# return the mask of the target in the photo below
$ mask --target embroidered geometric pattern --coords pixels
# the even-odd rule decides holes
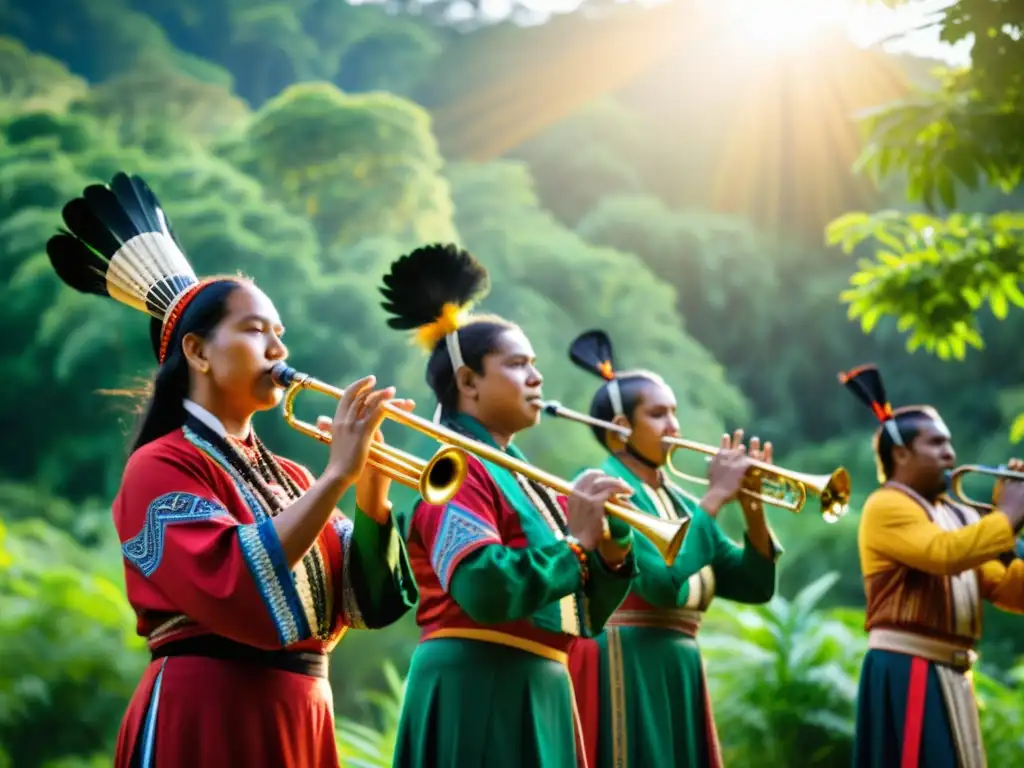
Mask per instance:
[[[355,629],[366,629],[356,594],[352,585],[351,563],[353,558],[351,553],[354,528],[353,520],[338,516],[332,519],[332,524],[341,544],[343,561],[341,585],[342,589],[340,614],[343,622],[348,626]]]
[[[187,427],[183,427],[183,433],[187,440],[216,463],[229,477],[256,521],[255,525],[239,525],[239,540],[249,568],[260,590],[267,608],[274,620],[283,643],[285,637],[296,637],[295,642],[309,638],[311,634],[310,623],[307,619],[303,601],[299,594],[295,577],[287,568],[271,518],[256,495],[217,447]],[[321,604],[312,607],[318,617],[325,607]],[[321,562],[314,562],[314,567],[324,568]],[[315,555],[307,553],[304,562],[312,556],[316,560]],[[261,581],[264,577],[271,581]]]
[[[269,517],[260,502],[251,491],[245,482],[217,448],[187,427],[183,427],[183,433],[187,440],[217,463],[228,475],[235,485],[256,521]]]
[[[431,563],[443,589],[447,592],[452,572],[464,556],[484,542],[501,543],[501,538],[496,530],[471,512],[449,502],[443,515],[443,522],[435,540],[431,555]]]
[[[326,640],[331,636],[333,619],[333,591],[326,582],[326,575],[329,569],[323,549],[324,543],[321,535],[303,558],[301,564],[292,571],[300,601],[315,639]]]
[[[310,629],[296,591],[292,575],[287,566],[282,548],[271,518],[267,518],[255,524],[238,526],[239,543],[244,558],[266,606],[275,624],[282,645],[287,646],[310,637]]]
[[[146,520],[140,532],[122,546],[123,555],[131,563],[146,577],[150,577],[160,564],[164,550],[166,526],[173,524],[207,521],[214,518],[228,515],[227,510],[217,502],[192,494],[180,492],[172,492],[163,495],[154,500],[147,509]]]

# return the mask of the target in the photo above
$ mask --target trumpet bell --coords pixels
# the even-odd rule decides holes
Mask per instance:
[[[839,467],[830,475],[821,476],[826,480],[823,484],[815,486],[820,497],[820,509],[823,520],[827,523],[831,524],[836,522],[848,513],[852,484],[849,472],[844,467]]]
[[[759,495],[765,503],[783,508],[798,514],[806,504],[808,496],[818,496],[820,504],[820,514],[824,522],[831,524],[836,522],[848,513],[852,482],[849,473],[844,467],[839,467],[830,474],[816,475],[800,473],[778,468],[773,471],[766,471],[755,468],[754,472],[762,475],[764,491]]]
[[[612,504],[612,508],[616,517],[626,523],[650,542],[669,566],[673,564],[684,542],[691,523],[689,518],[678,520],[665,520],[627,506]]]
[[[444,505],[453,498],[464,481],[468,471],[468,463],[464,452],[452,446],[443,446],[428,460],[420,475],[417,491],[426,503],[437,506]]]

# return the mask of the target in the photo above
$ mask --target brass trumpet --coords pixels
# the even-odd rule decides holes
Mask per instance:
[[[851,489],[851,481],[848,471],[841,466],[829,475],[813,475],[795,472],[752,459],[752,475],[759,476],[776,488],[766,493],[758,493],[742,488],[741,493],[759,499],[764,503],[799,513],[805,504],[809,494],[819,496],[821,500],[821,516],[826,523],[834,523],[847,513]],[[707,479],[689,475],[673,466],[672,457],[677,449],[691,450],[710,455],[718,454],[719,448],[680,438],[666,438],[662,441],[669,447],[666,463],[667,470],[677,477],[702,485],[710,485]],[[550,401],[544,404],[544,410],[549,414],[614,431],[628,438],[631,433],[629,428],[595,418],[564,407],[556,401]],[[796,497],[789,500],[787,491]]]
[[[962,489],[963,476],[972,473],[987,475],[1000,479],[1014,481],[1024,481],[1024,472],[1010,470],[1004,466],[994,467],[983,465],[970,464],[960,466],[949,472],[947,477],[950,490],[957,500],[980,511],[993,511],[996,507],[996,503],[988,503],[977,501],[963,494]]]
[[[752,459],[751,475],[762,479],[763,492],[759,493],[744,489],[739,492],[766,503],[798,514],[805,505],[809,495],[820,496],[820,514],[825,523],[835,523],[847,513],[851,489],[851,479],[847,470],[841,466],[829,474],[815,475],[797,472]],[[678,449],[691,450],[711,456],[718,453],[719,448],[680,438],[666,438],[662,441],[669,446],[666,467],[673,475],[698,484],[709,485],[709,480],[689,475],[677,469],[672,463],[672,457]],[[770,488],[766,492],[764,487],[765,481]]]
[[[385,405],[384,409],[387,417],[437,440],[443,445],[428,462],[391,446],[373,442],[368,463],[376,469],[396,481],[416,489],[428,504],[443,504],[452,498],[465,478],[468,469],[467,452],[544,485],[559,494],[569,496],[572,491],[572,484],[490,446],[466,437],[443,426],[390,405]],[[627,524],[652,543],[668,565],[674,563],[689,528],[689,521],[665,521],[648,515],[626,503],[609,501],[605,505],[606,514]],[[330,443],[331,435],[309,423],[297,419],[294,414],[294,400],[301,389],[308,389],[339,399],[344,395],[344,391],[298,371],[282,362],[274,366],[271,375],[278,384],[286,387],[283,405],[285,421],[296,430],[325,443]]]
[[[444,505],[455,495],[465,478],[468,468],[465,453],[451,446],[443,446],[427,461],[387,444],[374,441],[371,445],[367,464],[393,480],[413,489],[430,505]],[[306,388],[340,400],[345,391],[329,385],[282,363],[277,363],[270,373],[275,382],[286,387],[282,405],[284,420],[294,429],[325,444],[331,444],[332,435],[313,424],[298,419],[294,413],[294,401],[300,391]],[[421,419],[395,407],[385,405],[386,416],[413,427]]]

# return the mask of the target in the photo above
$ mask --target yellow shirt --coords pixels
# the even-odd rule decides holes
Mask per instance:
[[[893,487],[882,487],[868,498],[860,519],[858,543],[867,601],[866,627],[886,626],[971,641],[981,638],[980,599],[985,599],[1005,610],[1024,614],[1024,560],[1017,559],[1008,568],[995,558],[1014,547],[1015,536],[1007,516],[998,510],[981,518],[976,511],[944,499],[926,509],[914,497]]]

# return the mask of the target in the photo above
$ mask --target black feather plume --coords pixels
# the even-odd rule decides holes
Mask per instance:
[[[881,422],[885,421],[893,416],[893,411],[890,403],[879,371],[875,365],[863,365],[846,372],[839,374],[839,381],[873,412],[876,418]]]
[[[441,316],[443,307],[448,303],[462,307],[483,297],[489,289],[489,277],[485,268],[469,253],[453,244],[434,244],[418,248],[393,262],[390,271],[383,279],[384,286],[379,290],[386,300],[381,306],[391,315],[387,322],[389,327],[401,330],[412,330],[433,323]]]
[[[615,369],[613,350],[610,339],[604,331],[595,329],[587,331],[579,335],[570,345],[569,356],[573,363],[585,370],[606,380],[614,379]]]

